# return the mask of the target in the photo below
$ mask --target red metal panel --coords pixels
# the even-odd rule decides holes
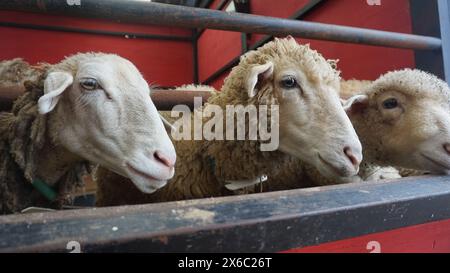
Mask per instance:
[[[251,13],[259,15],[276,17],[283,18],[288,18],[292,16],[295,12],[305,6],[310,0],[286,0],[282,1],[260,0],[257,1],[251,1]],[[258,41],[266,35],[260,34],[252,34],[249,40],[249,45],[252,45]]]
[[[218,90],[220,90],[226,77],[228,76],[229,72],[229,71],[226,72],[221,74],[223,75],[220,76],[210,84],[212,86]]]
[[[259,15],[277,17],[282,18],[286,18],[290,17],[293,13],[301,8],[311,1],[309,0],[285,0],[281,1],[263,0],[257,1],[251,1],[251,13]]]
[[[193,61],[192,46],[190,42],[167,41],[140,39],[130,39],[110,36],[35,30],[4,27],[0,27],[1,42],[0,47],[0,60],[21,57],[32,63],[43,61],[53,63],[59,61],[65,56],[79,52],[98,51],[118,54],[128,59],[134,63],[150,83],[166,86],[186,84],[193,82]],[[14,13],[1,11],[0,16],[0,21],[27,23],[96,29],[170,35],[184,35],[187,31],[171,28],[162,28],[112,23],[103,21],[86,19],[34,14],[30,13]]]
[[[288,250],[282,253],[380,253],[450,253],[450,220],[446,220],[413,226],[394,230],[380,233],[376,233],[364,236],[308,247]]]
[[[354,0],[348,0],[344,1],[327,1],[322,5],[307,15],[303,20],[351,26],[406,33],[412,33],[412,31],[409,0],[381,1],[381,5],[377,6],[368,5],[366,1]],[[395,49],[378,47],[346,44],[330,42],[316,41],[311,41],[299,39],[299,41],[306,42],[310,42],[312,47],[322,53],[328,58],[336,59],[340,59],[338,66],[342,72],[342,76],[347,79],[352,78],[373,80],[386,71],[408,67],[415,67],[414,52],[410,50]]]
[[[117,31],[167,35],[176,35],[189,37],[191,35],[191,31],[187,29],[176,28],[134,24],[122,24],[104,20],[62,16],[54,15],[47,15],[35,13],[7,11],[0,11],[0,22],[16,22],[26,24],[54,25],[78,28],[100,30]]]
[[[381,1],[381,6],[369,6],[365,0],[347,0],[345,1],[326,1],[308,14],[302,20],[368,28],[407,33],[412,33],[409,0],[394,1],[390,0]],[[327,58],[341,60],[338,65],[344,79],[352,78],[373,80],[387,71],[408,67],[415,67],[414,52],[410,50],[393,49],[379,47],[300,39],[298,40],[303,43],[311,43],[311,47],[322,53]],[[200,79],[204,80],[233,58],[239,55],[240,35],[227,35],[220,31],[208,31],[208,35],[199,41],[200,47]],[[292,15],[309,1],[304,0],[274,1],[265,0],[261,1],[252,1],[251,6],[252,13],[256,14],[286,18]],[[253,34],[250,43],[253,43],[263,36]],[[221,85],[216,79],[215,85]],[[205,52],[211,47],[213,51]]]
[[[230,61],[241,54],[241,34],[237,32],[233,32],[217,30],[206,30],[201,36],[198,41],[199,79],[203,81]]]
[[[208,8],[213,9],[217,9],[219,5],[222,1],[223,0],[214,0],[210,5]]]

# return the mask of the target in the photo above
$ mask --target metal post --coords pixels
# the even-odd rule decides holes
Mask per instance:
[[[449,83],[450,79],[450,5],[448,0],[438,0],[438,6],[440,26],[441,31],[442,51],[444,67],[445,78]]]

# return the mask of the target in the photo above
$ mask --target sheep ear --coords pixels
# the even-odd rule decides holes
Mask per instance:
[[[62,94],[73,82],[73,77],[70,73],[64,72],[50,72],[44,82],[44,94],[38,101],[38,109],[40,114],[46,114],[50,112],[54,109],[62,95]]]
[[[255,96],[257,92],[257,85],[261,83],[265,80],[272,76],[273,72],[273,63],[271,62],[267,62],[266,64],[254,66],[251,70],[249,76],[247,83],[247,89],[249,98],[251,98]]]
[[[355,114],[360,113],[365,109],[367,108],[369,104],[368,97],[367,95],[355,95],[346,100],[341,100],[341,102],[345,111],[349,114]]]

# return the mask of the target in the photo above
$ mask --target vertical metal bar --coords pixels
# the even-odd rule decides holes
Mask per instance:
[[[250,14],[251,12],[250,1],[248,0],[233,0],[233,4],[234,2],[236,12],[245,13]],[[247,52],[248,50],[248,44],[247,46],[248,38],[249,33],[242,32],[241,35],[241,54],[243,54]]]
[[[193,58],[193,83],[198,84],[199,82],[199,74],[198,55],[198,32],[195,28],[192,32],[192,36]]]
[[[448,0],[438,0],[438,6],[440,26],[441,33],[442,47],[442,51],[444,67],[445,78],[449,83],[450,79],[450,5]]]
[[[199,5],[200,8],[207,8],[212,4],[213,0],[203,0]]]
[[[247,44],[248,40],[247,37],[247,33],[241,33],[241,54],[245,54],[248,50],[248,46]]]
[[[413,34],[430,36],[441,38],[438,7],[437,0],[428,1],[418,0],[410,0],[410,9],[412,25]],[[431,51],[419,50],[414,50],[416,68],[432,73],[441,78],[445,78],[442,51],[440,50]]]

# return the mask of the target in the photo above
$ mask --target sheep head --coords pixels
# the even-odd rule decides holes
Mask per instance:
[[[174,176],[174,165],[176,158],[175,150],[165,130],[156,108],[150,98],[150,91],[147,83],[133,64],[127,60],[116,55],[96,53],[74,55],[55,65],[48,71],[44,83],[44,94],[38,101],[39,114],[48,115],[49,132],[54,141],[80,157],[101,165],[117,173],[130,178],[142,192],[150,193],[165,185],[167,180]]]
[[[405,70],[390,72],[382,76],[366,89],[363,94],[352,97],[346,103],[345,107],[364,145],[368,157],[377,163],[415,169],[431,171],[437,173],[443,173],[450,169],[450,89],[445,82],[430,74],[417,70],[405,69]]]
[[[323,58],[320,54],[306,46],[299,44],[291,37],[283,39],[276,39],[255,51],[249,52],[241,58],[241,62],[231,73],[225,84],[225,90],[238,90],[250,104],[279,104],[279,150],[314,166],[324,175],[328,177],[348,177],[357,174],[362,157],[361,144],[351,123],[342,106],[338,95],[340,78],[332,63]],[[239,88],[236,78],[240,78],[244,82],[243,87]]]

